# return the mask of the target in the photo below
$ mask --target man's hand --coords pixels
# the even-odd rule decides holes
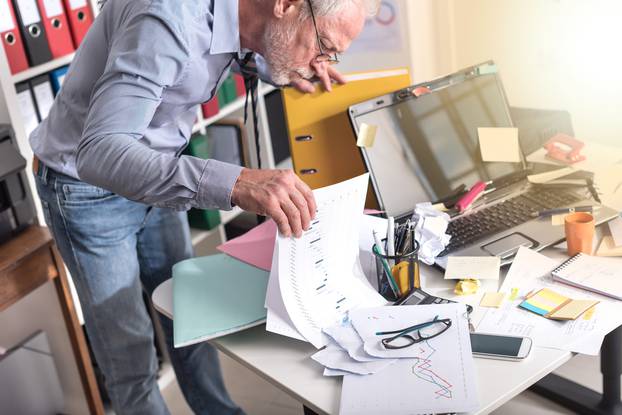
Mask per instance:
[[[286,237],[293,235],[300,237],[303,231],[309,229],[311,221],[314,217],[317,209],[313,193],[309,187],[297,177],[292,170],[267,170],[243,169],[233,189],[231,198],[233,203],[245,210],[270,217],[275,221],[281,234]]]
[[[325,62],[323,63],[314,64],[314,69],[316,73],[316,77],[321,81],[326,91],[332,91],[332,82],[335,81],[340,84],[345,84],[346,80],[344,76],[332,66]],[[291,85],[299,91],[305,93],[311,93],[315,92],[315,87],[312,82],[312,81],[304,79],[299,79],[292,81]]]

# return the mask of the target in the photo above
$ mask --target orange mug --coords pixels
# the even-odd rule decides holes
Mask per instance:
[[[593,242],[595,234],[595,222],[594,218],[591,214],[582,212],[577,212],[567,215],[565,218],[565,234],[567,242],[567,247],[568,255],[573,256],[579,253],[583,253],[591,255],[593,250]]]

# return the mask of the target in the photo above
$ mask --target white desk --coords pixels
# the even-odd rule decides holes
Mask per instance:
[[[307,407],[319,414],[338,414],[342,382],[341,377],[324,377],[322,366],[309,358],[316,350],[309,344],[267,332],[263,325],[241,332],[210,341],[222,352],[245,366]],[[480,406],[476,414],[486,414],[499,407],[565,363],[574,355],[570,352],[552,349],[534,347],[529,357],[523,362],[514,362],[475,358]],[[173,301],[172,280],[168,280],[159,286],[154,292],[152,297],[155,309],[173,319]]]

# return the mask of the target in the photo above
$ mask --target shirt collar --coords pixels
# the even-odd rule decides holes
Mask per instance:
[[[212,37],[210,48],[210,54],[234,53],[241,57],[246,51],[242,49],[240,44],[239,21],[239,0],[219,0],[214,2],[214,7]]]

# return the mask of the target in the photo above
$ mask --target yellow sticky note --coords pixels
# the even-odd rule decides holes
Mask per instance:
[[[610,257],[622,257],[622,246],[618,247],[615,244],[613,237],[609,235],[605,235],[600,244],[596,253],[597,256]]]
[[[495,292],[489,292],[484,294],[484,295],[480,302],[480,307],[490,307],[499,308],[502,304],[505,298],[505,293]]]
[[[565,222],[565,217],[566,219],[567,214],[558,214],[560,215],[555,215],[551,216],[552,226],[564,226]]]
[[[547,317],[558,320],[575,320],[588,310],[593,308],[599,301],[587,300],[572,300],[566,304],[559,309],[549,314]]]
[[[519,142],[518,128],[478,128],[479,141],[482,159],[485,162],[506,162],[521,163],[521,152]]]
[[[583,315],[583,320],[589,321],[590,320],[591,320],[594,314],[596,309],[595,307],[590,307]]]
[[[454,289],[454,293],[457,295],[467,295],[476,294],[481,285],[480,281],[476,279],[467,279],[458,281]]]
[[[520,290],[519,288],[512,288],[509,300],[511,301],[515,301],[518,297]]]
[[[378,128],[379,127],[375,125],[371,125],[364,123],[362,123],[359,129],[357,140],[357,146],[360,147],[371,148],[374,144]]]

